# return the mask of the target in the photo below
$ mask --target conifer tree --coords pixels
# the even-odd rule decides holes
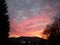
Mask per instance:
[[[7,13],[8,11],[7,10],[6,1],[4,0],[0,0],[0,44],[3,45],[7,44],[8,40],[8,37],[9,33],[8,35],[9,29],[9,23],[8,18],[9,20]]]

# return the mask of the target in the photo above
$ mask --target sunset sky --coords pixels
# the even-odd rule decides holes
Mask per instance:
[[[47,29],[47,26],[52,24],[54,21],[54,19],[57,13],[60,9],[60,2],[59,4],[60,1],[58,0],[5,0],[7,1],[8,11],[9,16],[10,20],[9,18],[10,24],[10,30],[9,35],[10,33],[9,37],[13,37],[26,36],[38,36],[39,37],[44,31],[46,27]],[[58,17],[58,16],[57,15],[57,17]]]

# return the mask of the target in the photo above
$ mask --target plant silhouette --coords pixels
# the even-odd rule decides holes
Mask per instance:
[[[0,45],[2,44],[3,45],[7,45],[8,41],[8,39],[9,33],[8,35],[9,29],[9,23],[8,18],[9,20],[7,13],[8,11],[7,10],[6,1],[4,0],[0,0]]]

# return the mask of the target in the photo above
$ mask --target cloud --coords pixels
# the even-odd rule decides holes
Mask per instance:
[[[9,20],[10,21],[10,32],[9,32],[10,34],[12,36],[12,35],[15,35],[16,36],[18,35],[18,36],[21,36],[21,35],[29,35],[29,36],[32,36],[32,35],[35,36],[37,32],[38,34],[41,33],[41,31],[40,30],[44,30],[46,27],[48,23],[50,25],[53,21],[56,15],[56,13],[58,12],[59,9],[57,10],[56,7],[58,7],[60,5],[60,0],[6,0],[7,1],[7,5],[8,5],[8,13],[10,18]],[[32,32],[32,34],[28,32]],[[42,31],[42,32],[44,32]],[[17,34],[16,34],[17,33]]]

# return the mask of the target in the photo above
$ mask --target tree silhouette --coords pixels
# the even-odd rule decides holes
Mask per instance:
[[[8,35],[9,29],[9,23],[8,18],[9,20],[7,13],[8,11],[7,10],[6,1],[4,0],[0,0],[0,45],[3,44],[1,45],[6,45],[8,41],[8,37],[9,33]]]
[[[58,12],[55,17],[55,19],[52,25],[48,25],[44,32],[44,34],[48,35],[49,33],[48,45],[60,45],[60,12]]]
[[[60,43],[58,43],[60,40],[59,36],[60,38],[60,13],[56,13],[58,14],[56,15],[54,23],[49,27],[48,31],[47,31],[44,33],[49,32],[46,34],[50,34],[49,41],[49,43],[48,41],[49,45],[60,45]],[[58,40],[59,40],[59,41],[58,42]]]
[[[50,29],[50,33],[51,31],[49,40],[50,42],[49,41],[50,45],[57,45],[58,44],[57,40],[58,42],[57,38],[58,39],[57,35],[58,36],[60,32],[59,33],[59,28],[58,23],[59,19],[56,19],[56,20],[52,25]]]

